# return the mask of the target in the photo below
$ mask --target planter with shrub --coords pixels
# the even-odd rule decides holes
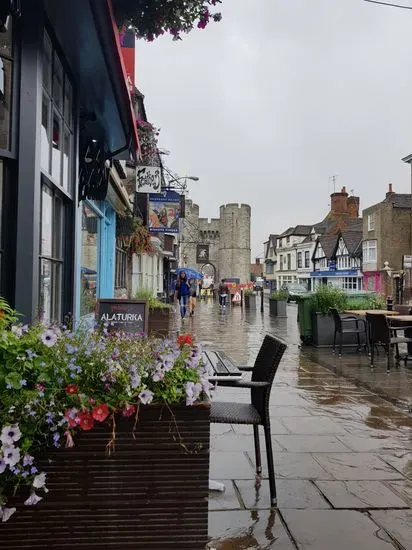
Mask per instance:
[[[288,296],[287,291],[279,290],[274,292],[270,295],[269,302],[269,308],[270,314],[279,317],[287,317],[287,302]]]
[[[244,302],[245,308],[252,309],[256,309],[256,296],[252,289],[246,288],[243,292]]]

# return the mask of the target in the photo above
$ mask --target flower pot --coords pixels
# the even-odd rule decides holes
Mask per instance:
[[[335,327],[333,317],[330,315],[319,313],[312,313],[312,325],[313,345],[316,347],[332,347],[333,343]],[[349,333],[343,334],[343,338],[342,340],[343,346],[350,347],[357,346],[357,341],[356,334]],[[355,328],[355,321],[352,323],[346,323],[344,328]],[[360,338],[361,345],[365,345],[365,335],[361,333]],[[338,334],[336,343],[338,344],[339,340],[339,336]]]
[[[256,309],[256,296],[254,295],[244,295],[244,303],[246,308],[255,309]]]
[[[287,302],[286,300],[282,300],[270,299],[269,302],[269,308],[270,314],[279,317],[287,317]]]
[[[48,472],[47,483],[50,491],[45,499],[34,507],[20,506],[24,494],[8,501],[10,506],[18,499],[19,510],[7,523],[1,524],[1,549],[8,550],[26,548],[42,550],[46,549],[89,550],[98,543],[107,548],[122,550],[151,548],[160,550],[181,549],[203,550],[207,542],[208,530],[208,499],[210,417],[210,403],[200,403],[191,407],[182,406],[146,405],[140,407],[138,420],[116,416],[115,449],[110,456],[105,452],[106,443],[112,438],[112,426],[106,422],[76,436],[76,446],[70,449],[50,449],[38,463]]]
[[[148,325],[148,332],[149,336],[162,336],[166,337],[169,335],[170,325],[170,316],[171,308],[155,308],[149,310]]]

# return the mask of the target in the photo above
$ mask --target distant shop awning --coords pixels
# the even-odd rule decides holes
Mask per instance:
[[[134,112],[126,80],[118,33],[111,6],[111,0],[45,0],[46,12],[72,72],[78,92],[81,111],[94,114],[99,126],[103,130],[108,156],[119,159],[129,160],[131,151],[133,155],[140,149]]]

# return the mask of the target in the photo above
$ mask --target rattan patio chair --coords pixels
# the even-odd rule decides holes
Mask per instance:
[[[261,457],[259,435],[259,426],[263,425],[266,445],[271,505],[277,504],[274,464],[270,428],[269,405],[270,394],[274,378],[283,355],[287,347],[285,343],[270,335],[266,335],[257,356],[253,367],[237,367],[243,371],[252,371],[251,381],[239,381],[219,382],[220,385],[251,389],[251,403],[225,402],[213,401],[211,405],[211,423],[218,423],[241,424],[253,425],[256,466],[256,471],[259,476],[262,472]]]
[[[357,348],[359,352],[363,346],[368,352],[368,343],[366,323],[365,319],[352,315],[341,315],[336,308],[331,308],[330,312],[333,318],[335,327],[334,332],[333,349],[333,353],[336,353],[336,338],[339,333],[339,357],[342,357],[342,342],[344,334],[356,334],[357,340]],[[360,337],[363,333],[366,343],[361,345]],[[349,322],[352,326],[348,326]]]
[[[401,343],[412,344],[412,338],[397,335],[397,331],[403,331],[412,329],[412,326],[391,326],[386,315],[384,314],[370,314],[366,313],[366,320],[368,325],[371,353],[371,368],[374,367],[375,346],[381,345],[385,348],[387,355],[387,371],[390,371],[393,360],[392,348],[395,347],[396,352],[395,356],[396,360],[396,366],[398,366],[400,358],[399,349],[399,344]],[[407,358],[407,354],[404,360],[406,365]]]

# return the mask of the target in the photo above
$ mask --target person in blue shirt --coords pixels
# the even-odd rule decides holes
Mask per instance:
[[[187,307],[189,301],[190,289],[187,276],[185,272],[181,271],[177,279],[176,284],[176,297],[180,304],[180,310],[182,319],[184,319],[186,315]]]

